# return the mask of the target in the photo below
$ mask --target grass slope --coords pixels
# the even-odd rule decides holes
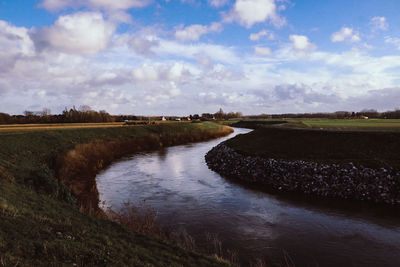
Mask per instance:
[[[151,135],[157,136],[191,131],[200,132],[221,130],[221,126],[209,123],[193,124],[177,124],[108,128],[72,129],[30,132],[22,134],[0,136],[0,266],[60,266],[76,264],[80,266],[86,265],[103,266],[216,266],[225,264],[212,258],[197,254],[129,230],[119,225],[106,220],[96,218],[79,212],[69,188],[56,179],[55,160],[59,154],[75,148],[79,144],[89,143],[95,141],[108,141],[139,138]]]

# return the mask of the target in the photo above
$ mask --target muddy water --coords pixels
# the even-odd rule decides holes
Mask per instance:
[[[157,220],[161,225],[175,229],[184,229],[195,238],[198,246],[204,247],[205,233],[217,235],[225,249],[236,251],[242,264],[246,265],[258,258],[268,263],[275,263],[285,261],[292,261],[298,266],[400,266],[400,213],[398,209],[373,207],[368,204],[357,204],[334,200],[319,200],[296,196],[280,196],[230,182],[207,168],[204,156],[211,148],[226,139],[250,131],[246,129],[237,129],[230,136],[206,142],[173,147],[154,152],[141,153],[117,162],[98,175],[97,180],[100,199],[117,211],[124,201],[135,203],[144,201],[157,211]]]

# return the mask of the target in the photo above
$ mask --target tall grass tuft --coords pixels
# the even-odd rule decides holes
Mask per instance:
[[[130,202],[124,202],[123,206],[119,212],[114,212],[111,208],[107,208],[105,213],[106,213],[107,218],[137,232],[145,234],[166,241],[170,240],[170,232],[167,230],[160,227],[156,222],[156,218],[157,212],[149,205],[147,205],[144,201],[139,205],[134,205]]]

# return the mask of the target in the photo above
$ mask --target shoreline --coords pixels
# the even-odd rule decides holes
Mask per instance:
[[[125,226],[107,219],[98,212],[98,198],[95,178],[97,172],[119,158],[138,151],[189,142],[205,140],[230,133],[232,129],[209,123],[197,124],[184,123],[172,124],[82,129],[72,129],[30,132],[22,135],[7,135],[0,138],[0,211],[0,251],[2,262],[8,265],[46,266],[51,265],[78,265],[103,266],[107,265],[128,266],[166,265],[173,266],[227,266],[225,261],[191,251],[145,234],[130,230]],[[78,199],[81,207],[76,205]]]
[[[322,197],[338,198],[350,200],[356,200],[395,205],[400,205],[399,183],[400,171],[393,168],[369,168],[360,166],[356,166],[352,163],[334,163],[330,164],[301,160],[289,160],[268,158],[241,154],[228,146],[224,142],[218,145],[208,152],[205,157],[208,167],[223,176],[229,178],[252,184],[260,184],[277,191],[294,192]]]
[[[109,141],[96,141],[84,144],[79,144],[74,148],[58,156],[56,166],[57,179],[66,184],[76,198],[79,209],[83,212],[104,217],[104,212],[99,206],[99,196],[97,188],[96,179],[97,174],[117,160],[125,156],[131,155],[138,152],[154,150],[164,147],[187,144],[187,143],[204,141],[228,135],[233,132],[232,128],[225,126],[218,130],[186,131],[174,134],[160,132],[159,134],[138,138]]]

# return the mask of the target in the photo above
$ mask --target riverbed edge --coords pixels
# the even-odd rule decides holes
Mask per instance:
[[[377,169],[360,166],[356,166],[352,163],[325,164],[301,160],[290,160],[267,158],[256,156],[243,155],[227,145],[223,142],[210,150],[205,156],[206,163],[210,169],[218,173],[222,176],[250,184],[259,184],[278,192],[294,192],[322,197],[337,198],[352,200],[366,201],[400,206],[399,184],[400,171],[393,168],[381,168]]]
[[[228,266],[226,261],[185,249],[172,243],[130,230],[123,225],[79,211],[76,205],[76,199],[71,196],[71,190],[59,179],[57,171],[57,157],[81,145],[85,148],[84,144],[98,144],[133,139],[137,141],[147,136],[156,136],[155,140],[164,140],[163,146],[170,145],[164,137],[169,136],[179,140],[179,133],[188,133],[213,131],[219,128],[213,124],[170,123],[163,125],[106,127],[95,128],[41,131],[30,132],[22,135],[10,135],[0,138],[0,213],[0,261],[4,266],[59,266],[63,265],[94,266]],[[77,157],[79,164],[83,165],[87,163],[86,159]],[[105,161],[94,161],[105,168]],[[145,145],[141,144],[139,149],[145,149]],[[188,138],[191,143],[197,140]],[[103,150],[97,150],[100,154]]]
[[[217,130],[187,131],[181,133],[167,134],[160,133],[157,135],[147,136],[140,138],[108,141],[100,140],[96,140],[92,142],[78,145],[74,148],[58,156],[56,170],[58,179],[66,185],[77,199],[77,204],[81,212],[87,213],[95,216],[106,217],[103,210],[99,206],[100,203],[96,180],[96,175],[117,160],[121,158],[138,152],[155,150],[170,146],[181,145],[194,142],[201,142],[228,135],[234,131],[228,126],[224,126]]]

